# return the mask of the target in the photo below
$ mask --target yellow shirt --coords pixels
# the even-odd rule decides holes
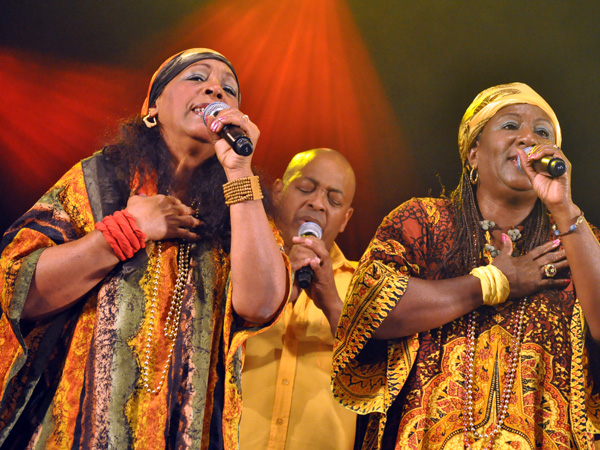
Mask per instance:
[[[240,437],[240,450],[305,449],[336,450],[352,449],[354,441],[356,414],[346,409],[334,400],[331,391],[331,374],[333,339],[328,321],[323,313],[303,291],[294,304],[289,302],[279,321],[266,331],[246,341],[246,354],[242,377],[243,404]],[[344,299],[356,263],[347,260],[335,243],[330,252],[336,285],[340,298]]]

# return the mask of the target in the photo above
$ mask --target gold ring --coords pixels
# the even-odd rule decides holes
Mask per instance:
[[[251,121],[249,120],[249,116],[245,114],[245,116],[244,114],[241,118],[247,122]]]
[[[556,267],[554,264],[550,263],[544,266],[544,272],[547,278],[552,278],[556,275],[557,271]]]

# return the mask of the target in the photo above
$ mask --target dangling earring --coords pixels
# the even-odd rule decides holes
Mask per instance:
[[[156,116],[152,116],[151,118],[150,114],[145,115],[142,119],[145,124],[147,128],[152,128],[156,126],[157,125],[157,121]]]
[[[476,168],[472,167],[470,172],[469,175],[470,181],[472,185],[476,185],[478,180],[478,171]]]

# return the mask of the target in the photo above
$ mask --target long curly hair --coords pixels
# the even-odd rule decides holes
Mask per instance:
[[[147,128],[138,115],[121,123],[120,132],[114,143],[105,147],[104,152],[107,158],[123,176],[128,177],[130,186],[134,186],[134,177],[138,176],[142,179],[156,179],[158,194],[172,195],[174,184],[173,172],[174,160],[157,127]],[[215,154],[214,155],[194,170],[187,192],[190,203],[197,211],[197,218],[203,222],[200,226],[193,230],[206,240],[220,244],[225,250],[229,251],[231,235],[229,209],[224,203],[222,185],[227,181],[225,173]],[[131,191],[130,195],[135,195],[140,193]]]

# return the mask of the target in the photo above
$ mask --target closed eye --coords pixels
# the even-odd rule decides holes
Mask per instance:
[[[335,207],[339,207],[343,205],[343,200],[342,193],[336,190],[328,192],[328,199],[331,205]]]
[[[189,80],[194,81],[202,81],[200,82],[206,81],[206,76],[205,76],[201,74],[191,74],[188,78]]]
[[[237,91],[233,88],[229,86],[224,86],[223,89],[226,92],[230,95],[234,97],[237,97]]]

